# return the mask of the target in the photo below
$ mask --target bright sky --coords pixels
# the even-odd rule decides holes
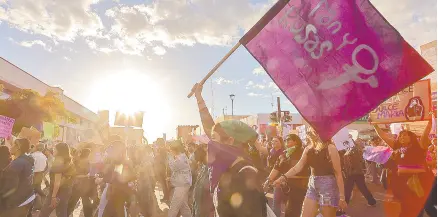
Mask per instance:
[[[223,56],[243,34],[246,30],[252,26],[272,4],[271,0],[135,0],[0,0],[0,56],[15,64],[48,84],[61,86],[67,95],[94,111],[101,109],[141,110],[146,112],[144,123],[147,138],[152,141],[166,132],[171,137],[175,136],[177,125],[199,124],[200,120],[195,101],[186,97],[193,84],[201,79]],[[272,111],[272,99],[280,95],[284,109],[296,111],[258,64],[244,48],[240,48],[219,70],[205,87],[204,96],[215,116],[222,114],[223,108],[227,107],[227,114],[231,113],[230,94],[235,94],[235,114],[252,114]],[[372,0],[376,7],[399,31],[408,42],[416,48],[437,38],[436,0],[383,0]]]

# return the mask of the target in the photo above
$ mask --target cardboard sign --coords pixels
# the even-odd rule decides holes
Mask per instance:
[[[12,135],[12,130],[15,120],[15,119],[0,115],[0,138],[7,138]]]
[[[373,123],[393,123],[408,122],[428,120],[431,118],[429,113],[431,109],[431,101],[430,80],[421,80],[406,88],[397,94],[393,96],[380,105],[370,113],[371,119]]]
[[[349,132],[347,128],[342,128],[339,132],[334,135],[332,139],[335,144],[338,151],[340,151],[354,146],[354,142],[350,136]]]

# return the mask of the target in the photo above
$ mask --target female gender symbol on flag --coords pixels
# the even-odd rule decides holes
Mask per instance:
[[[307,121],[318,133],[322,140],[328,140],[341,128],[366,114],[388,98],[432,72],[433,68],[415,51],[372,5],[368,0],[279,0],[267,13],[240,41],[262,66]]]

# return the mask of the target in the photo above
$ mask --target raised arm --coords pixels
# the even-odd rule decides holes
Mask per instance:
[[[392,148],[394,148],[395,142],[395,140],[386,133],[376,124],[372,124],[372,125],[374,128],[378,136],[387,144]]]
[[[421,137],[420,141],[420,145],[423,149],[427,149],[430,144],[430,141],[428,137],[430,133],[432,126],[432,120],[435,118],[433,114],[432,113],[431,121],[430,119]]]
[[[293,167],[285,174],[274,182],[273,184],[275,185],[279,185],[283,182],[287,180],[284,179],[293,178],[297,174],[302,171],[307,162],[307,154],[310,148],[308,147],[306,147],[298,163]]]
[[[215,123],[210,113],[209,112],[204,100],[202,96],[202,90],[203,86],[196,83],[192,90],[194,90],[195,96],[197,100],[198,107],[201,119],[202,124],[204,129],[204,131],[209,138],[211,139],[211,131]]]

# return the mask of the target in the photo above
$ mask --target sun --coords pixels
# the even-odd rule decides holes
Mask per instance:
[[[110,116],[114,116],[116,110],[129,115],[139,111],[144,112],[143,128],[147,136],[155,138],[158,137],[164,133],[165,128],[171,119],[172,112],[168,104],[166,94],[158,81],[151,78],[144,74],[133,71],[122,71],[124,72],[113,73],[96,81],[92,88],[91,93],[89,97],[89,101],[93,108],[101,110],[105,109],[110,110]],[[114,117],[110,118],[110,124],[113,124]]]

